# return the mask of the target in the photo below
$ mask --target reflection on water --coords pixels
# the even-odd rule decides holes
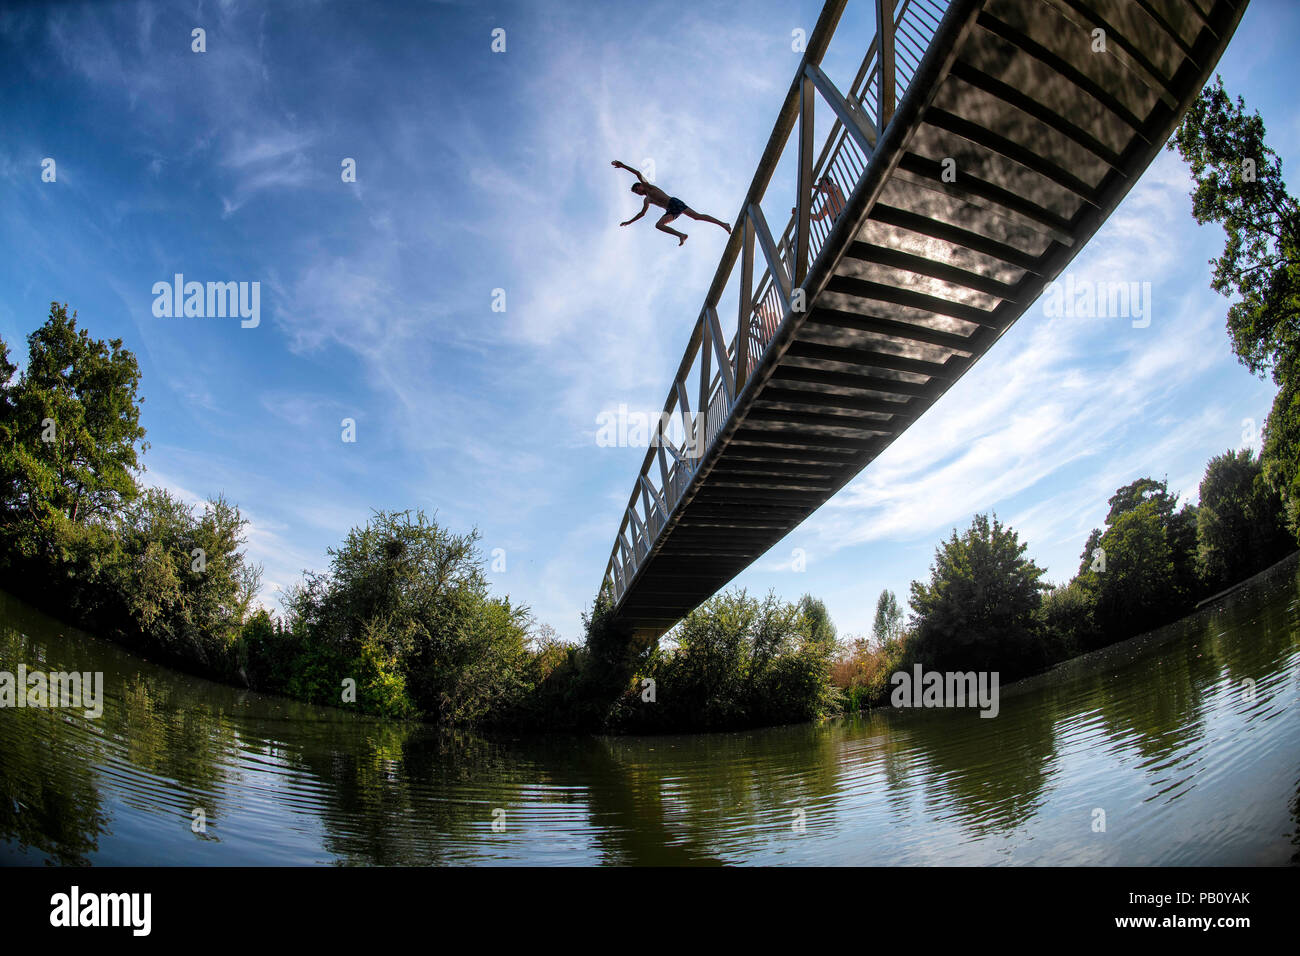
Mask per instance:
[[[0,709],[0,863],[201,864],[433,864],[437,863],[638,864],[803,863],[1276,864],[1300,860],[1300,565],[1294,557],[1256,582],[1192,618],[1006,689],[997,719],[980,719],[975,711],[876,712],[849,720],[744,733],[644,738],[493,738],[385,723],[234,689],[168,670],[68,628],[0,593],[0,669],[103,671],[105,679],[104,715],[88,720],[81,710]],[[204,810],[207,832],[192,833],[193,810]],[[1098,809],[1105,814],[1105,832],[1093,832]]]

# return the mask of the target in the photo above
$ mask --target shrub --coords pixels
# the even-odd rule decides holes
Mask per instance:
[[[816,719],[834,711],[839,701],[829,675],[834,648],[834,629],[822,603],[806,597],[797,604],[783,603],[771,594],[761,601],[742,591],[723,592],[689,614],[669,635],[668,647],[655,649],[615,709],[610,722],[619,729],[668,731],[686,729],[724,729]],[[654,680],[655,702],[642,701],[640,678]]]
[[[232,676],[236,665],[238,641],[260,583],[261,569],[248,563],[242,551],[246,519],[221,496],[204,504],[201,515],[167,490],[148,489],[127,506],[120,521],[118,537],[124,558],[112,567],[113,588],[123,597],[127,613],[149,648],[225,676]]]
[[[287,594],[288,627],[304,635],[306,675],[290,686],[315,696],[322,681],[337,688],[334,677],[352,676],[357,680],[359,708],[371,713],[405,708],[400,699],[409,701],[410,711],[446,724],[472,724],[517,706],[521,696],[530,690],[526,610],[489,595],[478,547],[479,533],[453,534],[419,512],[377,512],[366,525],[352,529],[339,549],[330,549],[331,567],[325,574],[307,574],[304,584]],[[341,674],[340,667],[358,672]]]
[[[1043,596],[1041,609],[1044,633],[1049,660],[1053,663],[1100,646],[1104,642],[1095,622],[1093,596],[1078,580],[1051,589]]]
[[[888,700],[890,676],[904,666],[907,655],[908,634],[901,631],[890,631],[894,635],[874,642],[861,638],[837,646],[837,656],[832,671],[832,682],[841,692],[843,709],[850,713],[881,705]]]

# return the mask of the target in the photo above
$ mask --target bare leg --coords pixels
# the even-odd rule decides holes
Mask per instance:
[[[679,248],[688,238],[687,234],[682,233],[669,227],[668,223],[673,221],[678,217],[675,215],[666,214],[656,222],[656,228],[669,234],[679,239]]]
[[[731,229],[730,225],[720,220],[708,215],[700,213],[688,207],[683,211],[687,216],[698,221],[703,221],[715,224],[722,228],[730,235]]]

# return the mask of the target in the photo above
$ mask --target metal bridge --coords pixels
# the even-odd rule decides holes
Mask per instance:
[[[984,354],[1078,253],[1153,160],[1212,71],[1239,21],[1248,0],[875,0],[877,29],[853,82],[843,95],[820,67],[846,0],[828,0],[813,31],[690,337],[620,525],[604,578],[618,618],[643,639],[659,636],[779,541],[883,451]],[[797,194],[783,197],[795,211],[779,237],[771,232],[761,204],[788,144],[797,158]],[[814,109],[828,108],[835,120],[820,150],[814,144]],[[724,333],[722,314],[735,315],[734,335]],[[754,283],[756,249],[764,270]]]

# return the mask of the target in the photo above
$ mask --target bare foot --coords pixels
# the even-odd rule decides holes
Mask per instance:
[[[687,235],[682,235],[679,240],[679,248],[684,244],[688,237]]]

